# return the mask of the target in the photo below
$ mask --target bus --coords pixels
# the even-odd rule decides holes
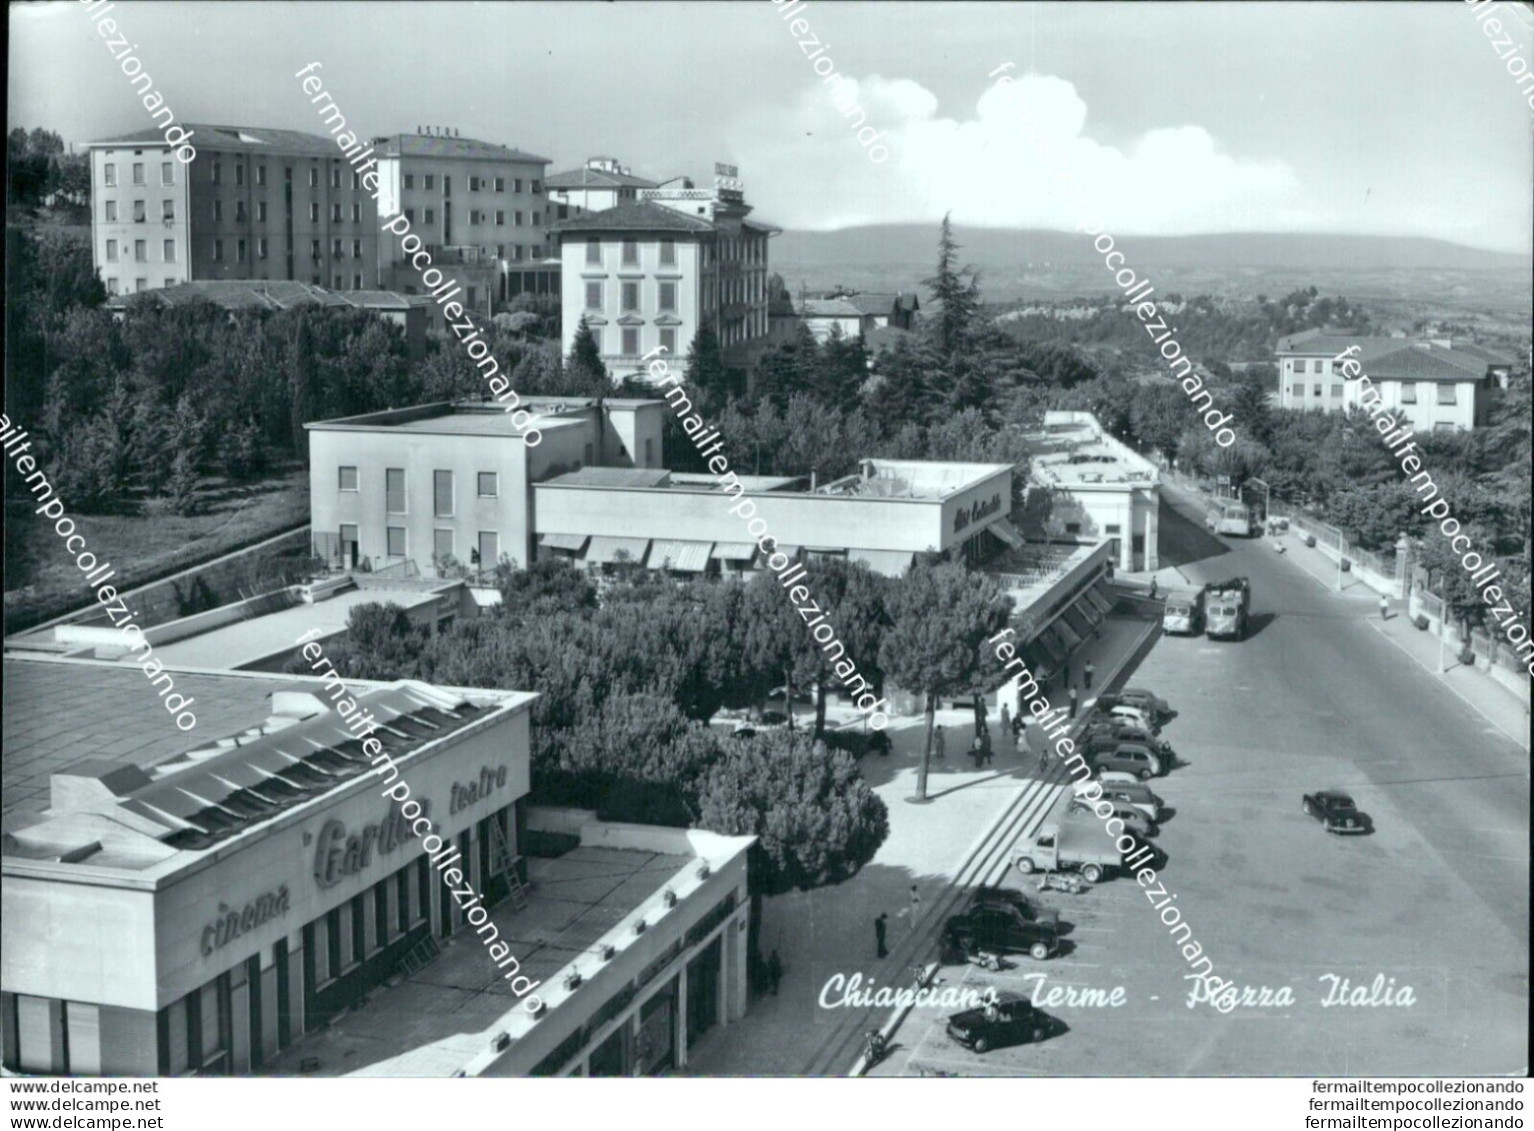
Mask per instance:
[[[1208,515],[1207,524],[1215,533],[1245,537],[1255,536],[1256,530],[1251,509],[1244,503],[1232,500],[1225,500],[1213,504]]]

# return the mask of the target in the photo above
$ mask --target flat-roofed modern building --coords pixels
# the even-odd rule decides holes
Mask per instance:
[[[501,405],[492,403],[437,404],[309,423],[312,527],[316,554],[342,567],[378,570],[412,561],[423,576],[451,576],[492,571],[503,556],[524,567],[533,560],[534,533],[531,486],[540,479],[587,467],[660,468],[665,403],[608,398],[599,408],[594,399],[525,397],[520,405],[536,416],[537,441],[532,447]]]
[[[243,279],[292,280],[342,290],[364,290],[378,287],[378,212],[374,197],[332,139],[291,130],[187,123],[197,155],[189,166],[178,161],[159,130],[150,129],[90,143],[93,261],[110,295],[196,281]]]
[[[529,807],[529,693],[361,681],[175,669],[176,691],[196,700],[197,729],[184,734],[135,666],[8,655],[4,663],[3,949],[0,953],[0,1056],[7,1071],[80,1076],[281,1075],[632,1075],[681,1068],[699,1039],[747,1010],[748,852],[755,838],[601,822],[588,812]]]
[[[717,476],[674,472],[662,467],[661,438],[669,407],[665,401],[607,399],[599,406],[592,400],[532,397],[521,402],[534,414],[542,440],[530,448],[499,405],[474,403],[429,405],[309,424],[312,526],[316,554],[342,568],[380,570],[412,562],[422,576],[483,575],[505,556],[523,567],[542,557],[563,557],[599,571],[628,559],[651,569],[736,576],[764,566],[741,517],[730,513],[733,494],[750,499],[781,546],[797,553],[861,559],[880,572],[898,576],[922,553],[950,554],[977,563],[1023,541],[1010,522],[1013,465],[869,459],[854,474],[820,484],[793,477],[734,476],[741,490],[726,492]]]
[[[1159,568],[1158,538],[1159,470],[1154,464],[1105,432],[1091,412],[1046,411],[1042,429],[1026,437],[1031,456],[1029,478],[1033,485],[1051,490],[1054,501],[1045,528],[1052,539],[1090,543],[1107,540],[1112,543],[1111,555],[1120,570],[1149,572]]]

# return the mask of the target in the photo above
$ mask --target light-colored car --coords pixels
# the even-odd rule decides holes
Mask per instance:
[[[1095,778],[1105,787],[1111,784],[1140,784],[1139,779],[1132,773],[1116,770],[1099,770]]]
[[[1113,816],[1122,821],[1126,830],[1146,839],[1154,835],[1152,822],[1134,807],[1123,802],[1109,801],[1114,807]],[[1090,802],[1079,798],[1071,800],[1066,812],[1066,817],[1070,819],[1099,819],[1095,809],[1101,802]]]
[[[1133,784],[1106,783],[1103,787],[1103,797],[1118,802],[1132,806],[1153,822],[1159,821],[1163,801],[1145,783],[1137,782]]]
[[[1163,769],[1161,760],[1144,745],[1133,743],[1120,743],[1115,749],[1092,755],[1093,766],[1106,769],[1131,772],[1142,781],[1161,774]]]
[[[1109,718],[1125,719],[1137,724],[1150,733],[1155,733],[1155,722],[1150,713],[1142,708],[1122,703],[1115,703],[1109,711]]]

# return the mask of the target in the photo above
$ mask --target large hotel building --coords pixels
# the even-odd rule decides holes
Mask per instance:
[[[209,280],[290,280],[340,290],[376,289],[378,277],[378,224],[375,200],[332,139],[289,130],[190,124],[197,155],[190,165],[179,163],[157,129],[90,143],[93,260],[110,295]]]

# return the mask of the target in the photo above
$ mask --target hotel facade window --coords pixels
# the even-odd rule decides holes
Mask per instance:
[[[675,328],[669,327],[663,327],[660,331],[660,343],[664,348],[667,355],[672,357],[676,356],[677,340],[677,332]]]
[[[387,526],[386,531],[386,556],[402,558],[407,556],[407,549],[406,528],[397,526]]]
[[[405,471],[402,469],[386,469],[385,485],[386,489],[386,513],[393,514],[406,514]]]
[[[163,262],[176,262],[175,243],[174,239],[167,239],[163,241]]]
[[[454,513],[453,490],[453,472],[449,470],[437,470],[433,472],[434,490],[434,515],[440,517],[451,517]]]
[[[600,265],[602,261],[600,240],[589,238],[586,242],[586,251],[585,262],[589,265]],[[518,221],[520,225],[520,212]]]
[[[640,307],[639,295],[640,289],[638,282],[623,282],[621,288],[621,310],[626,311],[637,311]]]
[[[104,218],[106,222],[116,222],[118,218],[117,202],[112,200],[104,201]]]
[[[108,239],[106,242],[106,261],[113,263],[118,262],[118,241],[114,239]]]
[[[639,352],[639,332],[637,328],[625,327],[622,331],[622,353],[626,356],[637,356]]]
[[[1416,382],[1403,382],[1400,387],[1400,404],[1414,404],[1418,403]]]
[[[174,199],[166,199],[162,201],[162,220],[173,221],[175,217]]]
[[[479,531],[477,541],[478,564],[481,570],[493,570],[499,560],[499,534],[494,531]]]
[[[134,223],[142,223],[146,222],[146,202],[142,200],[136,200],[133,202],[134,208]]]
[[[585,306],[587,310],[601,310],[603,303],[603,286],[601,282],[587,281],[585,288]]]
[[[434,563],[440,563],[446,559],[454,557],[454,533],[453,529],[436,528],[433,532],[433,551]]]
[[[623,266],[637,266],[639,262],[638,245],[636,240],[623,240],[622,245],[622,256],[621,261]]]
[[[174,162],[164,162],[161,166],[161,182],[162,186],[170,186],[175,183],[174,176]]]
[[[357,492],[359,488],[358,467],[349,465],[343,465],[338,468],[338,490]]]
[[[674,240],[664,239],[659,242],[659,263],[664,266],[676,266],[676,244]]]
[[[498,473],[492,472],[478,472],[477,477],[477,496],[483,498],[489,498],[498,497]]]
[[[677,305],[677,286],[675,282],[664,281],[659,284],[659,298],[658,309],[663,312],[675,312]]]
[[[137,186],[145,184],[145,165],[141,162],[135,162],[132,166],[132,183]]]
[[[114,163],[105,163],[103,166],[103,182],[106,187],[117,187],[116,167]]]
[[[140,263],[147,262],[147,245],[145,240],[134,240],[134,261]]]

